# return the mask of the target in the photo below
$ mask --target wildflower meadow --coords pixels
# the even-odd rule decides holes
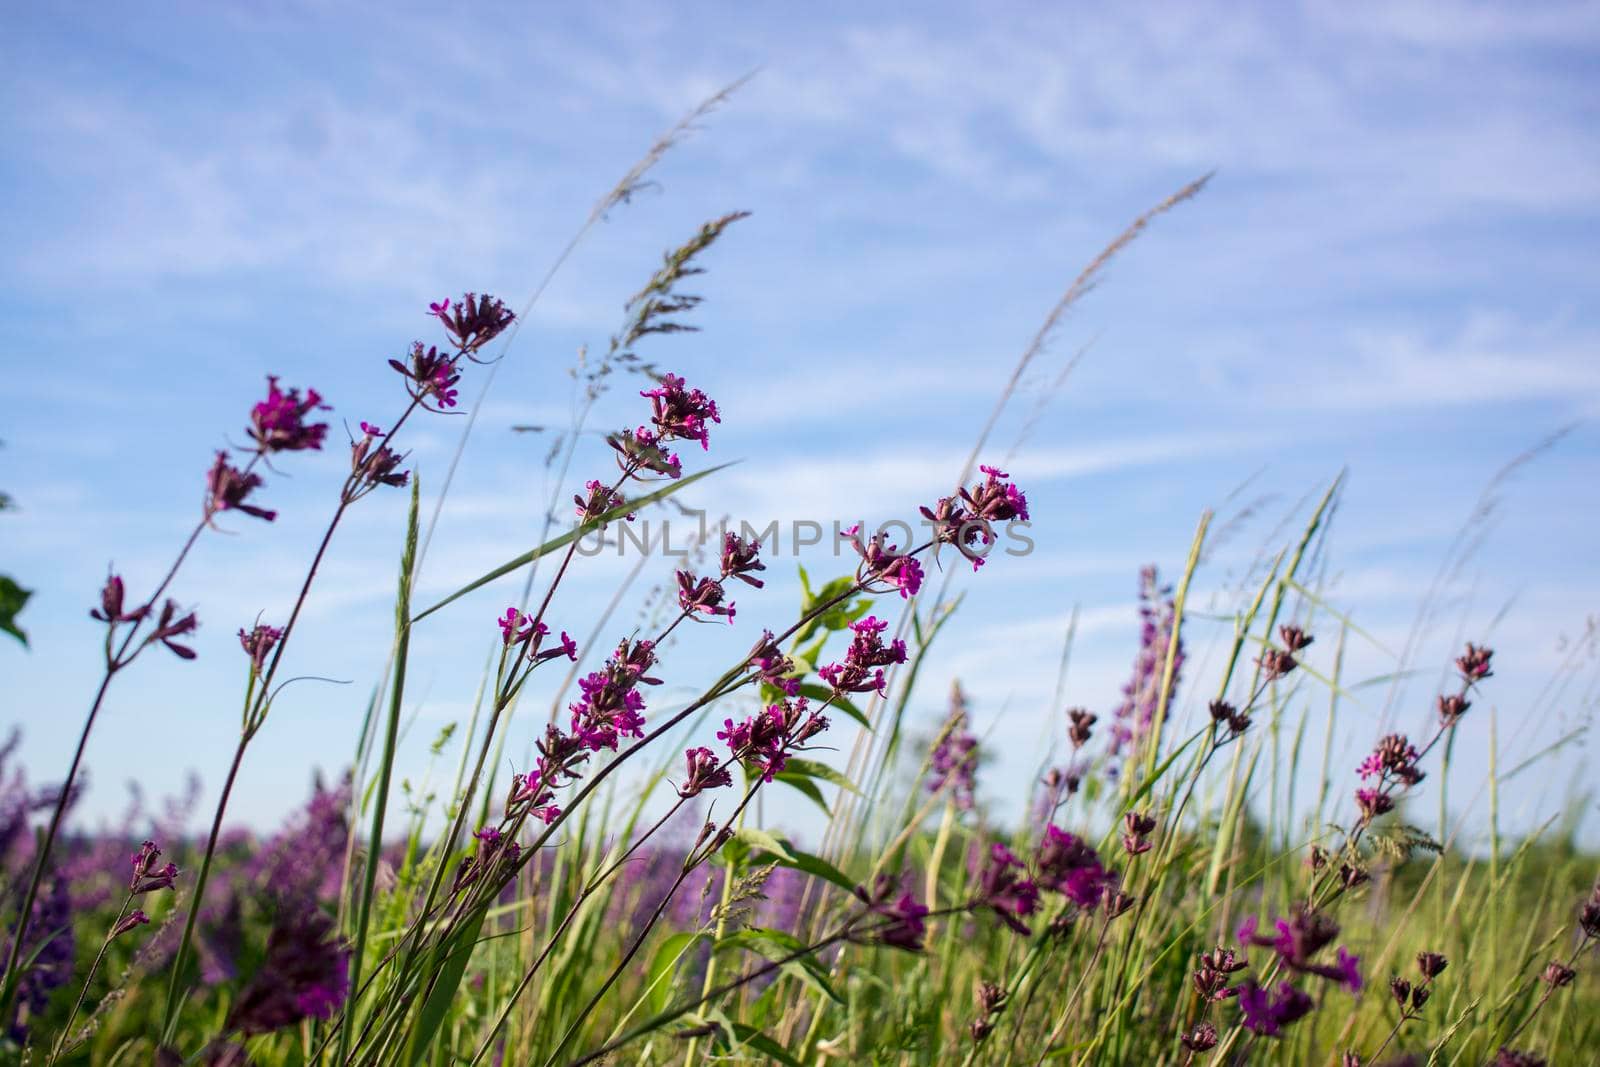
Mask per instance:
[[[438,596],[416,582],[455,470],[413,452],[420,428],[466,426],[474,397],[542,307],[482,291],[416,294],[389,349],[360,354],[368,391],[344,397],[277,373],[215,417],[216,448],[161,476],[164,497],[187,524],[160,567],[81,559],[85,706],[7,709],[0,758],[0,1063],[37,1065],[682,1065],[1487,1065],[1600,1064],[1600,860],[1557,809],[1531,831],[1502,831],[1498,814],[1572,744],[1568,737],[1510,767],[1468,752],[1467,723],[1498,727],[1526,712],[1497,687],[1506,657],[1464,619],[1428,617],[1438,657],[1408,664],[1410,687],[1350,667],[1356,648],[1380,644],[1327,581],[1349,475],[1331,468],[1237,570],[1214,582],[1213,549],[1231,535],[1225,506],[1182,517],[1189,540],[1125,580],[1140,626],[1120,700],[1092,707],[1075,692],[1071,627],[1057,656],[1034,662],[980,630],[962,637],[1009,673],[1056,680],[1054,701],[1003,710],[1040,737],[1027,781],[1002,781],[977,709],[1000,697],[970,680],[926,681],[955,650],[949,626],[979,604],[1026,596],[1044,494],[998,439],[1025,418],[1017,392],[1070,313],[1220,180],[1200,174],[1134,219],[1114,219],[1015,363],[968,386],[980,399],[966,424],[938,428],[971,453],[940,494],[920,499],[886,477],[869,486],[883,513],[835,528],[838,558],[797,562],[782,551],[785,528],[715,521],[719,478],[763,459],[719,449],[724,427],[758,424],[792,397],[734,387],[760,371],[731,360],[712,378],[678,373],[675,360],[717,322],[717,278],[762,251],[742,242],[745,211],[685,220],[679,242],[640,268],[608,340],[552,374],[572,394],[572,423],[543,460],[559,487],[547,520],[514,558],[472,561],[475,577]],[[191,669],[201,625],[233,634],[231,691],[170,693],[228,720],[232,759],[194,769],[210,790],[198,808],[179,738],[167,764],[124,767],[165,805],[135,804],[120,825],[85,820],[86,766],[129,685],[156,661]],[[312,735],[282,713],[304,693],[307,644],[338,654],[339,631],[311,619],[329,562],[358,553],[393,573],[386,663],[338,690],[347,719]],[[218,539],[302,554],[287,611],[215,600],[188,575]],[[483,655],[473,698],[432,737],[426,780],[399,770],[401,748],[424,745],[414,715],[441,629],[468,636]],[[281,777],[304,801],[277,830],[246,826],[230,804],[275,734],[304,746],[304,762]],[[341,475],[319,482],[318,539],[279,546],[280,485],[317,479],[309,458],[337,454]],[[574,248],[627,203],[720,95],[651,148],[577,226]],[[22,765],[21,744],[44,712],[72,722],[77,744],[66,766]],[[572,588],[602,554],[631,549],[655,591],[619,579],[609,601]],[[7,671],[27,672],[28,574],[6,578]],[[684,553],[649,550],[653,526],[692,502],[703,520]],[[695,644],[732,631],[741,651],[707,672]],[[1382,720],[1347,708],[1401,692]],[[883,380],[875,403],[911,403],[898,381]],[[773,593],[777,574],[799,574],[799,599]],[[1361,730],[1359,763],[1334,741]]]

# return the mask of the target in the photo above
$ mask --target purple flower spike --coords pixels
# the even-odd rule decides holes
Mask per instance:
[[[277,917],[268,938],[265,958],[256,974],[238,996],[228,1016],[226,1029],[248,1035],[264,1034],[287,1027],[309,1018],[327,1018],[344,1002],[349,990],[348,951],[335,935],[333,920],[312,904],[283,910]]]

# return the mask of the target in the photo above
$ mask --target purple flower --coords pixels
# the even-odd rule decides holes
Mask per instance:
[[[594,752],[604,747],[615,750],[620,736],[643,737],[645,702],[636,687],[640,684],[654,685],[660,682],[643,674],[655,663],[654,644],[649,641],[630,642],[624,639],[604,669],[579,680],[581,699],[570,705],[572,733],[582,747]]]
[[[262,672],[267,658],[282,637],[281,629],[258,623],[251,631],[240,629],[238,635],[242,648],[250,660],[252,671],[258,675]]]
[[[101,593],[101,606],[89,612],[92,618],[114,625],[143,618],[148,611],[148,607],[140,607],[129,611],[125,610],[125,589],[123,581],[118,575],[109,574]]]
[[[150,921],[144,910],[136,909],[120,919],[112,928],[109,934],[109,939],[115,939],[139,926],[148,924]]]
[[[1275,923],[1276,935],[1268,936],[1260,934],[1255,916],[1248,916],[1237,931],[1241,943],[1273,948],[1284,966],[1299,973],[1313,974],[1345,986],[1351,992],[1358,992],[1363,983],[1358,969],[1359,958],[1340,947],[1335,965],[1319,963],[1313,958],[1337,938],[1340,931],[1339,924],[1325,914],[1302,906],[1288,920],[1278,919]]]
[[[907,656],[904,641],[896,639],[886,646],[881,637],[889,625],[872,615],[851,624],[852,640],[843,662],[822,667],[817,673],[838,693],[883,691],[885,684],[884,666],[904,663]]]
[[[686,750],[687,775],[683,786],[679,788],[678,795],[686,799],[697,795],[705,789],[732,786],[732,776],[712,750],[700,746]]]
[[[1105,869],[1094,849],[1076,836],[1051,824],[1046,827],[1045,835],[1038,847],[1035,858],[1040,884],[1045,889],[1060,893],[1084,909],[1093,908],[1100,902],[1106,889],[1115,883],[1115,876]]]
[[[913,952],[921,952],[926,931],[925,919],[930,910],[907,891],[891,902],[897,886],[895,877],[881,873],[875,880],[871,890],[858,885],[853,892],[867,907],[870,913],[890,921],[868,928],[864,935],[853,936],[852,940],[883,944]]]
[[[179,643],[173,639],[194,634],[198,627],[198,620],[195,613],[180,614],[181,610],[175,601],[168,599],[163,605],[154,629],[145,639],[146,644],[159,641],[180,658],[190,660],[196,658],[196,652],[186,645]]]
[[[1025,877],[1026,867],[1004,844],[996,842],[991,845],[989,859],[979,874],[979,890],[976,902],[993,910],[1011,929],[1026,936],[1032,932],[1021,920],[1037,909],[1039,891],[1035,882]]]
[[[433,345],[425,348],[421,342],[414,342],[409,354],[409,365],[390,358],[389,365],[406,379],[407,393],[415,400],[431,410],[439,411],[456,406],[458,391],[454,388],[460,377],[453,356],[440,352]]]
[[[250,1035],[269,1033],[313,1017],[326,1019],[344,1002],[349,990],[348,964],[350,955],[336,935],[333,920],[314,905],[283,908],[275,920],[268,939],[265,957],[258,971],[240,993],[229,1014],[225,1030]]]
[[[447,299],[429,305],[429,313],[440,320],[456,347],[469,356],[504,331],[515,318],[515,314],[505,307],[503,302],[486,294],[481,296],[468,292],[462,300],[452,303]]]
[[[800,682],[798,678],[789,676],[797,669],[793,660],[782,652],[775,642],[773,634],[769,631],[763,631],[763,635],[752,651],[747,662],[757,670],[761,683],[779,690],[791,697],[798,694]]]
[[[765,565],[758,557],[759,542],[753,540],[747,541],[732,533],[725,533],[720,562],[722,578],[734,577],[756,588],[762,588],[765,582],[751,576],[751,572],[766,570]]]
[[[1123,701],[1115,711],[1111,734],[1110,753],[1116,755],[1145,736],[1152,727],[1160,704],[1174,628],[1178,626],[1172,587],[1159,585],[1157,567],[1150,565],[1141,569],[1139,590],[1141,625],[1140,646],[1134,662],[1132,676],[1123,688]],[[1184,646],[1180,636],[1174,653],[1171,687],[1176,688],[1185,657]]]
[[[852,544],[862,561],[858,568],[858,578],[869,591],[883,591],[896,588],[904,600],[918,592],[924,579],[923,568],[913,556],[899,552],[897,545],[886,545],[884,533],[875,533],[864,545],[860,539],[859,524],[846,531],[844,536]]]
[[[1215,1002],[1231,998],[1239,993],[1238,987],[1229,987],[1227,983],[1232,975],[1246,968],[1247,962],[1232,950],[1219,946],[1213,951],[1202,954],[1200,958],[1201,966],[1192,976],[1195,987],[1203,1000]]]
[[[679,589],[678,602],[686,614],[700,613],[712,617],[725,616],[731,624],[737,611],[733,602],[723,605],[724,590],[720,581],[708,577],[697,579],[691,572],[680,570],[675,573]]]
[[[680,478],[682,471],[681,461],[678,455],[662,447],[666,439],[641,426],[634,430],[624,430],[608,437],[608,443],[618,453],[617,460],[620,468],[627,472],[648,471],[674,479]]]
[[[1313,1009],[1314,1003],[1310,997],[1287,982],[1281,983],[1274,994],[1252,982],[1245,983],[1240,989],[1238,999],[1244,1026],[1261,1035],[1277,1036],[1283,1027],[1301,1019]]]
[[[1515,1050],[1501,1045],[1493,1062],[1493,1067],[1547,1067],[1547,1060],[1533,1053]]]
[[[378,443],[386,436],[378,426],[364,422],[359,423],[364,436],[351,442],[351,459],[352,471],[358,478],[359,489],[369,491],[377,486],[404,487],[409,481],[409,472],[396,470],[405,457],[387,446]]]
[[[308,388],[303,399],[298,389],[291,389],[286,393],[279,389],[277,376],[268,376],[269,392],[266,399],[253,406],[248,432],[256,443],[258,452],[264,455],[278,452],[320,449],[328,428],[326,423],[306,423],[306,416],[315,410],[328,410],[328,405],[321,403],[322,398],[316,390]]]
[[[1469,686],[1492,676],[1491,665],[1493,650],[1485,646],[1479,646],[1469,642],[1463,655],[1457,658],[1456,666]]]
[[[207,476],[207,495],[204,505],[204,514],[208,518],[220,511],[237,510],[269,522],[276,518],[277,512],[245,503],[246,498],[264,482],[258,474],[243,472],[227,463],[227,452],[217,451],[214,463]]]
[[[698,441],[707,450],[709,423],[721,421],[716,404],[699,389],[686,389],[684,379],[668,372],[660,380],[661,384],[656,389],[641,391],[640,395],[652,400],[652,421],[661,440],[681,439]]]
[[[158,865],[161,851],[152,841],[146,840],[132,858],[133,873],[129,883],[130,894],[138,895],[159,890],[173,888],[179,869],[174,863]]]
[[[610,490],[597,480],[590,480],[586,484],[587,495],[574,495],[573,499],[576,506],[576,513],[580,523],[590,521],[623,506],[626,502],[621,494]],[[627,521],[634,521],[636,515],[630,511],[625,517]]]
[[[973,808],[975,797],[975,772],[978,760],[976,736],[967,731],[967,714],[965,697],[958,682],[952,685],[951,710],[940,735],[939,741],[931,754],[927,790],[933,794],[948,788],[952,801],[958,809],[965,811]]]
[[[1004,481],[1010,475],[994,467],[980,466],[987,479],[969,488],[962,488],[957,495],[940,499],[933,508],[921,507],[921,513],[933,529],[936,543],[953,545],[977,569],[982,566],[986,553],[995,540],[994,523],[1029,519],[1026,497],[1014,484]]]

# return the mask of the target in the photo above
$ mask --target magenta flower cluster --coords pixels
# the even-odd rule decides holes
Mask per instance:
[[[953,545],[970,562],[975,570],[983,565],[986,553],[996,540],[994,523],[1029,520],[1029,513],[1025,495],[1017,486],[1005,480],[1010,475],[994,466],[979,466],[986,479],[969,488],[962,488],[956,495],[940,499],[933,508],[921,507],[922,514],[933,526],[936,543]]]
[[[872,615],[850,624],[852,639],[843,661],[821,667],[818,673],[837,694],[850,693],[882,692],[886,685],[883,667],[905,663],[906,647],[903,640],[895,639],[886,645],[882,638],[889,624]]]

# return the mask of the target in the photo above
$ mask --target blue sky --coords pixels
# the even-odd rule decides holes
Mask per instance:
[[[1136,648],[1138,567],[1180,571],[1200,511],[1212,506],[1231,532],[1196,579],[1202,605],[1219,606],[1264,545],[1291,537],[1312,498],[1344,467],[1350,476],[1329,544],[1328,597],[1376,638],[1350,649],[1353,677],[1391,672],[1429,586],[1496,470],[1559,428],[1572,430],[1499,486],[1480,547],[1445,579],[1441,610],[1409,665],[1426,672],[1386,706],[1383,686],[1339,711],[1336,768],[1392,721],[1418,731],[1452,644],[1476,636],[1499,649],[1500,671],[1464,731],[1457,794],[1465,806],[1487,767],[1488,708],[1496,709],[1501,759],[1512,763],[1590,721],[1597,684],[1588,623],[1597,610],[1600,379],[1593,280],[1600,275],[1600,11],[1592,5],[941,5],[615,5],[588,10],[480,7],[470,18],[417,5],[168,6],[158,15],[38,5],[11,18],[2,53],[0,301],[9,328],[0,482],[22,508],[0,523],[1,567],[38,591],[25,616],[33,648],[0,643],[0,724],[20,723],[36,782],[64,769],[95,679],[96,627],[84,616],[110,561],[137,591],[155,580],[194,517],[210,450],[236,440],[267,373],[323,391],[339,419],[387,421],[401,400],[386,360],[429,332],[424,306],[449,291],[492,290],[519,306],[597,200],[662,132],[709,94],[753,69],[760,72],[651,173],[654,183],[589,234],[524,326],[486,397],[421,579],[426,599],[528,548],[551,490],[543,440],[509,432],[514,423],[566,424],[576,352],[603,345],[661,252],[724,211],[751,210],[708,257],[698,335],[660,339],[642,352],[718,397],[725,415],[706,461],[743,460],[694,492],[695,505],[753,518],[906,519],[950,485],[1019,353],[1074,274],[1136,214],[1203,172],[1218,172],[1202,196],[1156,223],[1072,313],[994,439],[1033,504],[1036,553],[958,580],[970,592],[913,709],[932,723],[955,676],[970,690],[996,809],[1012,811],[1045,730],[1066,619],[1081,611],[1067,699],[1108,715]],[[264,494],[284,515],[272,528],[241,519],[205,541],[176,588],[204,621],[194,665],[152,657],[121,679],[89,754],[91,819],[121,811],[130,777],[160,796],[195,769],[212,788],[233,744],[241,665],[234,630],[285,613],[339,481],[340,450],[287,462]],[[264,826],[301,801],[311,766],[347,761],[366,694],[385,657],[403,500],[398,493],[366,500],[336,542],[287,669],[352,681],[288,689],[245,766],[235,813]],[[403,771],[421,779],[429,739],[466,710],[509,585],[463,601],[417,638]],[[739,627],[694,629],[671,653],[664,707],[794,610],[791,559],[765,591],[741,595]],[[1586,766],[1580,742],[1503,802],[1508,823],[1527,827],[1561,810]],[[556,621],[582,633],[627,568],[598,560],[558,601]],[[463,420],[434,418],[408,441],[427,490],[440,486]],[[1196,621],[1184,708],[1204,707],[1222,629]],[[638,422],[643,403],[619,385],[595,413],[599,427]],[[576,456],[578,481],[609,468],[595,441]],[[1307,690],[1290,710],[1321,718],[1326,695]],[[477,405],[486,372],[472,370],[462,396]],[[1084,356],[1059,394],[1055,376],[1080,349]],[[668,577],[662,561],[635,588]]]

